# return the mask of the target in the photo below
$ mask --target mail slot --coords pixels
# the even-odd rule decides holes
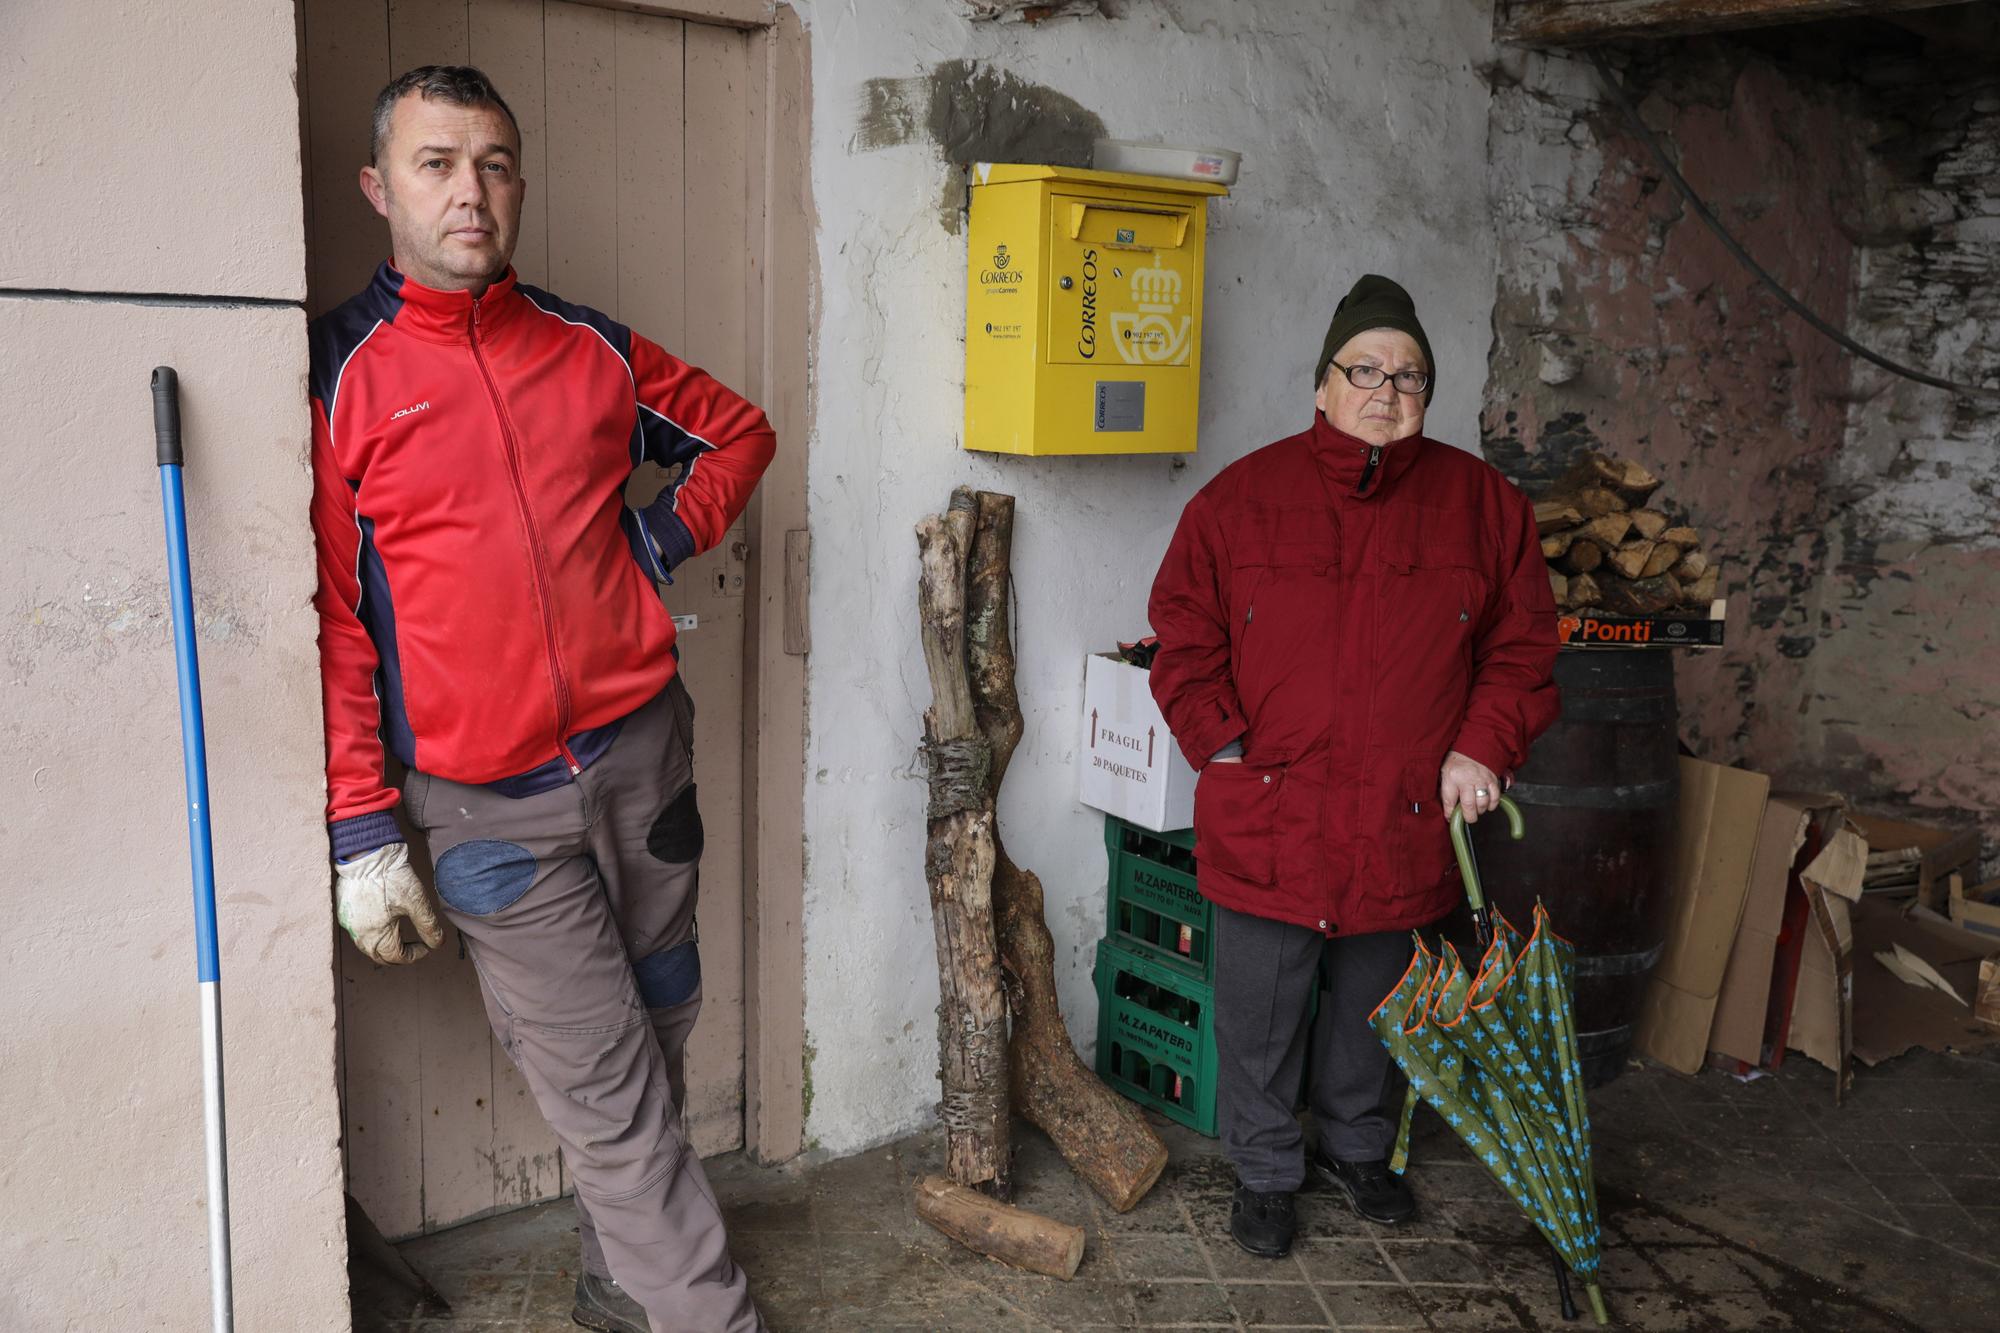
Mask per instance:
[[[965,448],[1031,455],[1192,452],[1196,448],[1204,255],[1208,199],[1228,193],[1222,185],[1056,167],[983,164],[975,169],[970,201]]]

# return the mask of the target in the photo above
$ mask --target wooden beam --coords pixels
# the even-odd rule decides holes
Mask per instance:
[[[748,29],[770,27],[776,20],[776,0],[580,0],[594,7],[627,11],[700,23]]]
[[[1863,17],[1940,7],[1954,0],[1505,0],[1495,27],[1499,41],[1536,46],[1573,46],[1629,38],[1654,38],[1787,24],[1841,17]]]
[[[756,717],[745,719],[747,775],[755,790],[745,806],[746,895],[750,908],[745,925],[745,1140],[754,1159],[767,1165],[797,1156],[805,1141],[806,1037],[803,988],[804,802],[806,786],[806,657],[792,651],[810,646],[792,599],[803,585],[803,543],[791,539],[807,529],[806,450],[813,426],[807,364],[816,320],[809,302],[818,266],[809,168],[811,115],[809,38],[789,5],[753,44],[751,103],[762,162],[750,209],[759,293],[753,348],[759,352],[752,388],[779,433],[780,448],[747,513],[751,552],[746,594],[750,614],[744,666],[755,673]]]
[[[1935,57],[1963,61],[2000,53],[2000,5],[1967,5],[1887,17],[1886,21],[1923,39],[1929,54]]]

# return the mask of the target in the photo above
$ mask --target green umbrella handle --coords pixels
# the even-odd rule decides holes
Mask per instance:
[[[1450,834],[1455,854],[1470,905],[1475,912],[1483,912],[1486,906],[1476,865],[1468,839],[1462,810],[1455,806],[1449,820]],[[1509,798],[1502,794],[1497,804],[1508,820],[1512,838],[1518,841],[1524,837],[1524,823],[1519,807]]]

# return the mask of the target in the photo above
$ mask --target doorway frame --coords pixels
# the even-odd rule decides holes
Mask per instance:
[[[815,426],[809,368],[817,329],[813,293],[819,274],[811,184],[811,103],[809,38],[793,7],[768,0],[574,0],[595,9],[620,10],[741,30],[752,45],[745,106],[750,132],[763,142],[761,171],[749,181],[744,242],[751,261],[745,296],[746,396],[763,407],[777,432],[779,449],[745,511],[745,625],[742,734],[744,995],[742,1143],[751,1160],[770,1165],[795,1157],[804,1149],[806,1051],[803,929],[809,562],[806,450]],[[304,180],[311,181],[312,149],[304,71],[299,69],[300,157]],[[312,272],[314,229],[308,185],[306,273]],[[343,1045],[336,1041],[335,1089],[345,1088]],[[298,0],[293,12],[303,54],[304,2]]]
[[[811,181],[811,93],[809,40],[795,10],[764,0],[700,0],[693,4],[632,6],[721,24],[749,10],[762,15],[761,59],[752,63],[764,80],[749,100],[765,137],[763,176],[751,186],[757,281],[749,337],[761,363],[752,394],[765,408],[778,434],[779,450],[753,498],[748,517],[744,715],[745,1151],[760,1164],[787,1161],[804,1149],[806,1051],[803,924],[810,555],[806,452],[815,424],[810,369],[816,326],[813,292],[819,275]]]
[[[778,434],[779,450],[745,513],[747,539],[743,763],[744,785],[744,1150],[766,1165],[791,1159],[805,1147],[805,1061],[803,905],[810,548],[808,523],[806,451],[814,426],[809,364],[816,327],[812,294],[818,275],[811,182],[811,97],[809,40],[795,10],[774,0],[578,0],[592,6],[744,29],[755,43],[748,106],[765,145],[761,178],[752,181],[749,208],[753,265],[746,329],[753,371],[745,393],[764,408]]]

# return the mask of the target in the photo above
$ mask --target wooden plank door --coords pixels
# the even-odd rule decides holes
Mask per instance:
[[[316,314],[360,288],[388,249],[385,229],[354,184],[366,156],[371,98],[394,73],[424,63],[473,63],[486,71],[520,120],[527,191],[515,266],[522,280],[605,312],[733,386],[746,389],[757,363],[750,211],[763,148],[752,96],[751,37],[738,31],[554,0],[401,0],[363,7],[349,0],[302,0],[312,307]],[[557,1149],[519,1075],[489,1034],[472,968],[453,933],[433,957],[410,968],[376,968],[343,941],[339,953],[347,1159],[350,1188],[387,1235],[403,1236],[564,1192]],[[706,834],[700,916],[705,1005],[688,1053],[688,1124],[694,1146],[707,1154],[743,1143],[744,971],[743,743],[746,546],[740,524],[717,550],[686,564],[662,595],[675,615],[695,618],[680,636],[682,670],[697,704],[697,772]]]

